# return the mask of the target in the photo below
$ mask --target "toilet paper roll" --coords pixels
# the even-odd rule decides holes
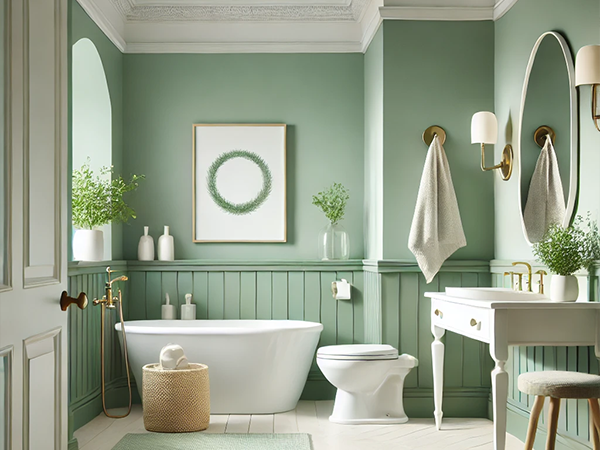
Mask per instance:
[[[343,279],[340,281],[336,281],[332,282],[332,291],[334,299],[343,300],[347,300],[351,298],[351,284],[346,281],[348,280]]]

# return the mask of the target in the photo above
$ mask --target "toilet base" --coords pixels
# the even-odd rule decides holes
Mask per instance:
[[[404,369],[397,369],[391,373],[377,391],[371,394],[348,392],[338,388],[336,394],[333,411],[329,419],[333,423],[355,425],[362,424],[398,424],[408,422],[403,406],[403,382],[408,370]]]

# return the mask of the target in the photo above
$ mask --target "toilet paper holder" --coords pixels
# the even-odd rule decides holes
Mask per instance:
[[[351,285],[346,279],[342,279],[339,281],[333,281],[331,285],[332,294],[334,299],[341,300],[347,300],[351,299]]]

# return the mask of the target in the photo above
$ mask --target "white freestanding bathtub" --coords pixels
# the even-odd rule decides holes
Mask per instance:
[[[291,410],[295,408],[304,387],[323,325],[319,323],[287,320],[148,320],[125,322],[130,364],[141,397],[142,394],[142,366],[158,362],[161,348],[170,343],[181,345],[190,362],[206,364],[209,368],[211,414],[268,414]],[[121,340],[121,324],[117,323],[115,327]]]

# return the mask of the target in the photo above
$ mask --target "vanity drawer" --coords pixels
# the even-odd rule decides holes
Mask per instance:
[[[431,308],[431,316],[432,324],[441,328],[481,341],[489,343],[490,339],[490,309],[457,304],[441,300],[432,299]]]

